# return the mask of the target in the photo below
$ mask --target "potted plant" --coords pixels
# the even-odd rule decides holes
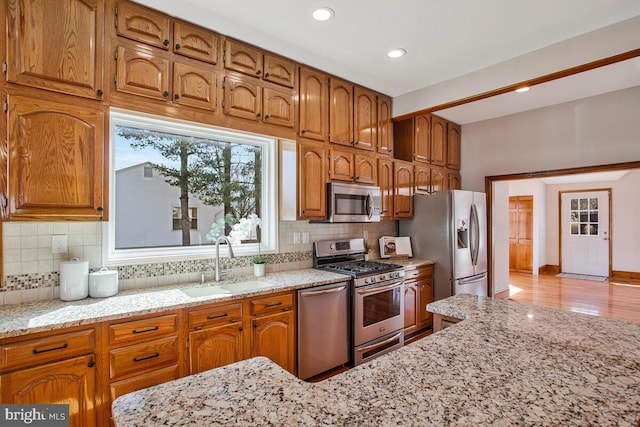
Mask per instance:
[[[369,255],[370,247],[367,241],[365,239],[364,241],[365,259],[365,261],[368,261],[369,259]]]
[[[258,256],[257,256],[253,258],[254,276],[259,277],[261,277],[265,275],[265,267],[267,262],[267,258],[261,254],[260,246],[260,242],[258,240]]]

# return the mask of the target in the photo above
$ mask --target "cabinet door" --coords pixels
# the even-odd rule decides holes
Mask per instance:
[[[414,185],[416,194],[430,194],[431,188],[431,168],[427,165],[420,165],[416,164],[414,167]]]
[[[329,141],[338,144],[351,146],[353,143],[353,87],[350,83],[337,79],[330,79],[329,108]]]
[[[294,95],[293,91],[284,89],[263,88],[263,122],[285,127],[293,128],[295,120],[294,114],[295,110]]]
[[[417,310],[417,318],[418,328],[422,329],[428,327],[432,327],[432,314],[426,308],[427,304],[433,302],[433,278],[431,275],[430,277],[424,278],[417,281],[416,285],[418,289],[419,300]]]
[[[219,38],[218,34],[203,28],[183,22],[175,22],[173,27],[174,29],[174,35],[173,52],[183,56],[192,58],[212,64],[216,64],[218,60],[218,50]]]
[[[189,374],[193,374],[239,361],[244,359],[243,344],[243,329],[241,323],[237,323],[191,332],[189,334]]]
[[[155,56],[148,50],[141,48],[134,48],[122,46],[117,46],[117,67],[116,90],[122,92],[158,99],[168,100],[170,95],[169,86],[169,75],[170,67],[168,59],[161,57]]]
[[[413,218],[413,202],[412,198],[413,194],[413,163],[394,161],[394,218],[398,219]]]
[[[223,110],[225,114],[251,120],[258,121],[262,115],[261,108],[261,89],[256,82],[245,79],[226,76],[224,84],[224,91]]]
[[[294,340],[294,314],[292,310],[280,313],[271,315],[260,318],[254,318],[252,322],[251,345],[252,357],[261,356],[267,357],[291,373],[295,375]]]
[[[260,77],[263,71],[263,63],[262,52],[258,49],[240,42],[228,39],[225,39],[224,46],[224,66],[226,69],[235,71],[254,77]]]
[[[79,103],[74,105],[10,95],[8,113],[10,130],[8,143],[9,155],[9,217],[14,218],[52,218],[99,219],[103,213],[103,131],[103,110],[88,108]]]
[[[300,71],[299,117],[300,123],[300,127],[299,135],[303,137],[323,141],[327,141],[328,105],[328,100],[327,87],[328,77],[324,74],[301,66]]]
[[[103,86],[103,64],[104,4],[102,0],[12,1],[8,1],[7,67],[7,80],[16,83],[91,98],[101,98]]]
[[[173,69],[173,83],[174,101],[179,104],[203,109],[213,111],[217,111],[217,86],[218,88],[217,74],[209,67],[198,66],[190,64],[184,64],[176,62]]]
[[[377,139],[377,110],[376,97],[373,91],[356,86],[354,89],[354,146],[366,150],[375,150]]]
[[[117,3],[116,14],[116,27],[118,35],[162,49],[168,50],[170,43],[170,20],[169,16],[157,11],[150,9],[129,1],[121,1]]]
[[[0,376],[1,388],[1,402],[11,404],[32,404],[36,403],[69,404],[69,425],[75,427],[96,426],[96,418],[95,387],[96,378],[94,357],[87,355],[55,363],[51,363],[32,368],[21,370]]]
[[[321,145],[305,144],[298,144],[298,212],[299,219],[327,219],[326,203],[327,161],[325,148]]]
[[[419,298],[417,289],[414,282],[405,282],[404,303],[404,330],[405,334],[409,334],[417,329],[418,319],[417,311]]]
[[[435,167],[431,167],[431,187],[430,192],[434,193],[447,190],[447,177],[446,173],[443,168]]]
[[[393,163],[391,160],[379,158],[378,161],[378,184],[381,190],[380,208],[381,212],[381,219],[392,219],[394,214],[393,207]]]
[[[263,61],[264,59],[264,72],[263,79],[267,81],[291,88],[295,87],[296,66],[295,62],[281,57],[267,54],[264,54]]]
[[[354,157],[353,153],[332,148],[330,151],[330,158],[329,175],[331,180],[338,180],[342,181],[353,182],[354,178]]]
[[[448,175],[448,184],[447,188],[448,190],[461,189],[461,178],[459,173],[457,172],[449,172]]]
[[[460,169],[460,147],[461,127],[456,124],[448,122],[447,125],[447,167],[453,169]]]
[[[445,119],[435,116],[431,116],[431,153],[430,160],[433,165],[440,166],[445,166],[446,162],[447,127]]]
[[[377,134],[377,139],[378,143],[377,148],[378,153],[383,154],[391,154],[393,151],[393,135],[391,118],[392,110],[392,103],[391,98],[382,95],[378,95],[377,100],[377,111],[378,109],[377,118],[378,125]]]
[[[376,160],[373,155],[365,154],[355,154],[354,159],[354,180],[356,183],[377,185],[377,173]]]
[[[413,160],[428,163],[431,155],[431,147],[430,143],[431,139],[431,128],[432,124],[430,115],[422,115],[416,117],[414,123],[414,137],[413,156]]]

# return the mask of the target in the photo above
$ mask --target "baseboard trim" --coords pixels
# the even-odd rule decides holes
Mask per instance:
[[[544,265],[540,267],[539,268],[539,273],[540,275],[545,274],[555,275],[560,273],[560,267],[557,265]]]
[[[613,272],[612,270],[612,275],[611,279],[615,280],[636,281],[640,281],[640,272],[638,272],[618,271],[614,270]]]

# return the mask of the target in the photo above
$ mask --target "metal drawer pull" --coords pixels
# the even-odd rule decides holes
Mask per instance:
[[[269,304],[265,304],[265,308],[275,307],[283,304],[282,301],[278,301],[280,302]]]
[[[131,332],[134,334],[136,334],[150,332],[159,330],[159,326],[155,325],[157,326],[152,327],[152,328],[140,330],[135,330],[135,329]]]
[[[68,347],[68,343],[65,343],[60,346],[46,349],[42,350],[34,349],[33,348],[32,353],[35,355],[44,353],[52,351],[65,349]]]
[[[159,357],[160,353],[158,352],[157,352],[154,354],[149,356],[143,357],[139,357],[133,358],[133,362],[139,362]]]
[[[401,337],[401,336],[404,332],[402,330],[401,332],[381,342],[373,344],[369,346],[358,349],[359,352],[365,352],[374,349],[383,345],[391,342]]]
[[[228,313],[224,312],[226,313],[224,313],[220,315],[210,316],[212,315],[207,316],[207,320],[211,320],[219,318],[226,317],[228,316]]]
[[[301,296],[304,297],[316,296],[319,295],[328,294],[341,292],[346,289],[346,286],[342,286],[342,287],[319,291],[313,291],[301,293]]]

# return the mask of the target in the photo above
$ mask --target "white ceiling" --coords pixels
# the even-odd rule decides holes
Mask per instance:
[[[286,56],[395,97],[478,71],[554,44],[640,15],[640,1],[634,0],[350,0],[279,0],[272,2],[257,0],[214,1],[210,0],[136,0],[141,3]],[[322,23],[314,21],[310,14],[318,6],[328,6],[335,10],[335,19]],[[387,50],[401,46],[409,52],[406,56],[397,60],[388,59]],[[478,117],[468,111],[460,113],[460,119],[450,119],[461,124],[477,121]],[[500,108],[513,113],[513,108],[533,108],[510,102],[507,106],[501,105],[495,114],[505,114]],[[556,103],[568,100],[560,96],[566,85],[550,89]],[[616,84],[598,89],[603,91],[617,90]],[[582,97],[573,88],[569,97]],[[578,85],[591,88],[593,84],[583,81]],[[475,109],[486,113],[488,106]],[[635,83],[624,83],[628,88]]]

